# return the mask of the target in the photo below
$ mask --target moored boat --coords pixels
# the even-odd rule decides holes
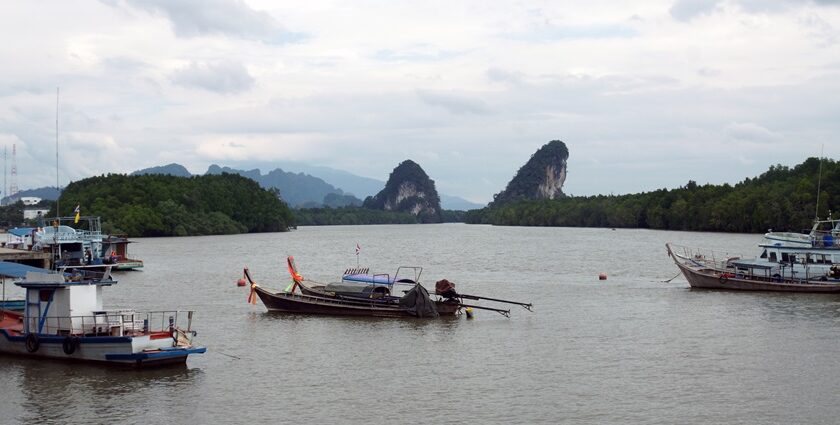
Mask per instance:
[[[193,311],[169,311],[139,312],[132,310],[104,310],[102,302],[103,289],[117,283],[111,276],[109,267],[99,273],[88,270],[76,270],[64,268],[57,271],[26,272],[25,279],[14,283],[25,289],[24,310],[8,309],[0,310],[0,353],[31,357],[94,362],[136,367],[148,367],[172,364],[183,364],[190,354],[204,353],[206,348],[192,344],[195,332],[192,328]]]
[[[130,242],[125,235],[104,235],[101,229],[101,219],[97,216],[82,216],[78,217],[55,217],[36,227],[11,229],[4,245],[7,247],[48,254],[52,268],[71,267],[102,270],[107,267],[113,270],[130,270],[144,267],[142,260],[130,258],[127,252],[127,247]]]
[[[798,273],[796,267],[790,263],[774,263],[761,259],[745,259],[735,256],[673,245],[668,243],[665,248],[692,288],[761,291],[826,293],[840,293],[840,269],[835,266],[825,273],[820,270],[811,274],[806,254],[797,255],[791,254],[794,258],[804,259],[804,263],[799,264],[802,270]]]
[[[256,304],[257,299],[261,300],[268,310],[288,313],[382,317],[426,317],[453,316],[459,314],[463,308],[489,310],[509,316],[510,310],[481,306],[464,304],[462,299],[487,300],[520,305],[531,311],[532,304],[460,294],[454,291],[454,284],[444,280],[437,282],[434,299],[419,282],[419,277],[422,272],[421,267],[400,267],[392,278],[389,274],[372,274],[356,269],[346,270],[340,282],[326,284],[304,279],[297,271],[292,257],[288,257],[287,262],[293,283],[283,291],[268,291],[253,280],[248,269],[244,269],[244,276],[252,289],[247,300],[252,304]],[[399,296],[392,295],[396,286],[401,285],[403,295]],[[413,271],[413,277],[400,275],[405,270]]]

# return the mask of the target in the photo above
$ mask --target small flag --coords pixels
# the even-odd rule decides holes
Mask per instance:
[[[356,247],[355,255],[356,254],[358,256],[360,254],[361,248],[359,244],[357,242]]]
[[[75,215],[74,220],[74,224],[78,223],[80,219],[80,205],[77,205],[74,211]]]

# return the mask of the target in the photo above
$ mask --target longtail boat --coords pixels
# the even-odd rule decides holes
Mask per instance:
[[[531,310],[532,304],[460,294],[456,292],[452,283],[445,279],[437,282],[434,297],[419,283],[422,267],[399,267],[393,277],[388,274],[372,274],[358,268],[345,270],[340,282],[325,284],[303,278],[296,269],[293,257],[288,256],[287,263],[292,282],[284,291],[271,291],[264,288],[253,279],[248,268],[244,268],[244,276],[250,287],[248,302],[255,305],[258,298],[269,311],[304,314],[384,317],[434,317],[459,315],[464,308],[493,311],[509,317],[510,310],[468,304],[464,304],[463,299],[484,300],[516,304]],[[395,288],[403,295],[393,295]],[[406,271],[411,271],[412,275],[406,275]]]

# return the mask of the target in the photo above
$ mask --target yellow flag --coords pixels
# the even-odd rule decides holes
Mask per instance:
[[[75,212],[74,223],[75,224],[77,224],[79,222],[80,218],[80,205],[77,205],[74,211]]]

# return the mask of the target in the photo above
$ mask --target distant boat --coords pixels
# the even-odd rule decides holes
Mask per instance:
[[[148,367],[185,362],[189,354],[205,353],[207,348],[193,345],[192,311],[162,311],[145,313],[127,309],[103,310],[102,289],[117,283],[110,275],[110,267],[101,272],[86,270],[31,271],[31,267],[3,262],[0,266],[0,275],[18,277],[25,272],[25,278],[14,283],[26,290],[24,309],[14,308],[0,309],[0,352],[29,357],[94,362],[136,367]]]
[[[830,293],[840,293],[840,269],[836,265],[829,268],[817,267],[812,272],[812,265],[808,262],[809,254],[790,252],[786,254],[793,262],[771,261],[765,258],[745,259],[735,256],[673,245],[669,243],[665,248],[692,288],[761,291]]]
[[[808,233],[786,232],[778,232],[768,231],[764,236],[768,243],[780,246],[786,246],[800,248],[827,248],[840,249],[840,219],[833,219],[829,216],[826,220],[814,220],[813,226]]]
[[[52,218],[42,226],[10,229],[6,246],[8,247],[34,251],[41,251],[49,254],[53,268],[66,267],[101,269],[111,267],[115,270],[127,270],[143,268],[143,260],[130,258],[127,253],[127,247],[130,242],[125,235],[105,235],[101,230],[101,219],[97,216],[81,216],[77,224],[75,217],[60,217]]]

